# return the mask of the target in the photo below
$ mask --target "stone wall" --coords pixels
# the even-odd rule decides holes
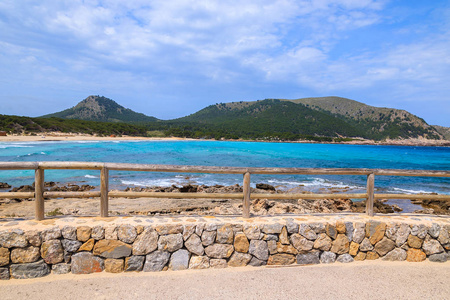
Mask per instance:
[[[282,218],[272,218],[259,223],[254,220],[241,221],[229,220],[222,221],[194,220],[168,224],[133,225],[124,223],[117,225],[105,222],[100,225],[53,225],[43,229],[25,229],[0,227],[0,279],[41,277],[50,273],[61,274],[65,273],[84,274],[103,271],[116,273],[134,271],[155,271],[253,266],[270,265],[348,263],[355,261],[380,259],[384,260],[418,262],[428,259],[434,262],[447,262],[450,257],[450,225],[447,219],[439,223],[422,224],[415,222],[388,222],[372,219],[359,221],[333,220],[319,222],[301,221],[308,219]]]

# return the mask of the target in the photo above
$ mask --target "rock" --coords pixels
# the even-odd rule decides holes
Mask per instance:
[[[425,260],[426,258],[426,254],[422,251],[419,249],[410,248],[407,252],[407,255],[406,260],[410,262],[420,262]]]
[[[188,224],[187,225],[183,225],[183,240],[185,241],[195,232],[196,226],[197,225]]]
[[[335,253],[337,254],[341,254],[348,253],[349,249],[349,242],[347,237],[345,234],[339,233],[341,234],[338,234],[336,239],[333,242],[330,251]]]
[[[0,267],[8,265],[10,261],[10,252],[8,248],[0,247]]]
[[[71,261],[71,272],[74,274],[88,274],[96,272],[102,272],[104,269],[104,260],[96,256],[89,252],[80,252],[72,255]]]
[[[419,249],[422,247],[423,241],[423,240],[418,237],[411,234],[410,234],[407,241],[409,247]]]
[[[327,224],[325,228],[326,232],[327,235],[333,239],[335,239],[337,236],[337,231],[335,227],[336,226],[330,225],[332,224]]]
[[[202,240],[202,245],[204,246],[208,246],[213,244],[215,240],[216,235],[216,231],[203,231],[201,238]]]
[[[359,252],[354,258],[355,261],[362,261],[366,259],[366,255],[368,255],[364,252]]]
[[[10,278],[9,268],[4,268],[0,267],[0,280],[9,280]]]
[[[142,225],[137,225],[136,227],[135,225],[136,232],[138,236],[144,231],[145,227]]]
[[[105,268],[105,272],[114,273],[119,273],[123,272],[124,268],[124,260],[122,259],[116,259],[109,258],[104,261]]]
[[[397,223],[389,223],[386,228],[385,236],[394,241],[396,241],[397,235],[397,233],[399,226]]]
[[[368,251],[370,252],[367,252],[366,256],[366,260],[375,260],[379,258],[379,257],[378,253],[377,253],[373,251]]]
[[[296,248],[289,244],[290,245],[284,245],[279,242],[275,245],[277,245],[277,248],[276,249],[278,253],[284,253],[291,254],[295,255],[299,253],[298,252]]]
[[[276,191],[275,187],[271,185],[263,183],[257,183],[256,186],[257,189],[265,190]]]
[[[286,227],[287,231],[289,234],[298,233],[299,227],[300,226],[291,219],[288,219],[286,223]]]
[[[287,228],[285,227],[283,227],[280,234],[279,235],[279,240],[281,244],[288,245],[290,244],[288,236]]]
[[[117,230],[118,230],[116,226],[110,226],[105,228],[105,239],[108,240],[117,240],[118,238],[117,234]]]
[[[214,244],[205,248],[205,252],[209,258],[229,258],[232,254],[234,250],[234,246],[227,244]],[[251,248],[251,243],[250,246]]]
[[[249,249],[249,253],[261,260],[267,260],[269,255],[268,251],[268,247],[267,242],[259,240],[251,240],[250,242]]]
[[[255,258],[257,257],[252,257],[252,258],[248,264],[248,265],[256,267],[259,266],[263,266],[267,264],[267,261],[262,260]]]
[[[154,229],[150,228],[146,228],[135,240],[132,246],[132,251],[133,255],[146,255],[153,251],[157,249],[158,245],[158,235],[156,231]]]
[[[58,239],[61,237],[61,231],[59,227],[57,226],[56,226],[49,229],[47,229],[41,232],[41,237],[44,242],[46,241]]]
[[[203,247],[201,239],[194,233],[185,241],[185,246],[189,251],[190,252],[199,256],[202,256],[204,253],[204,247]]]
[[[39,247],[29,246],[28,247],[22,248],[13,248],[11,252],[11,262],[14,263],[30,263],[35,262],[41,258],[40,249]],[[0,266],[5,265],[7,264],[1,264],[0,262]],[[0,249],[4,249],[8,250],[5,248],[0,248]],[[9,255],[9,250],[8,253]]]
[[[420,239],[424,239],[426,236],[428,232],[428,231],[427,227],[423,224],[419,224],[421,225],[413,225],[411,229],[411,234],[420,238]]]
[[[121,241],[117,240],[99,240],[95,245],[93,250],[93,254],[106,258],[121,258],[126,257],[131,255],[132,250],[131,246]]]
[[[158,244],[158,250],[165,250],[170,252],[174,252],[182,248],[183,246],[183,238],[181,233],[177,233],[179,234],[170,234],[162,236],[159,237]]]
[[[431,237],[436,238],[434,239],[438,238],[438,237],[440,233],[440,229],[441,229],[440,225],[436,223],[432,223],[432,226],[428,229],[428,233],[429,233]]]
[[[58,240],[50,240],[43,243],[40,250],[41,250],[41,256],[47,264],[56,264],[62,262],[64,259],[64,252],[60,241]]]
[[[450,234],[448,229],[442,228],[438,237],[438,241],[443,245],[448,244],[450,243]],[[450,230],[450,225],[449,228]]]
[[[300,253],[311,250],[313,247],[314,246],[314,242],[309,240],[302,236],[298,234],[292,234],[290,238],[291,239],[291,243]]]
[[[279,223],[275,223],[271,224],[264,224],[263,228],[262,226],[262,231],[267,234],[277,234],[281,233],[281,231],[283,227],[283,225]]]
[[[406,259],[407,255],[406,251],[400,248],[395,248],[384,256],[382,259],[388,261],[403,261]]]
[[[350,255],[355,256],[357,255],[360,245],[359,244],[352,241],[350,244],[349,253]]]
[[[124,267],[125,271],[138,271],[138,272],[142,271],[144,265],[145,257],[146,256],[142,256],[134,255],[133,256],[125,258],[125,265]]]
[[[162,251],[158,250],[151,253],[146,256],[146,260],[143,269],[144,272],[150,272],[161,271],[168,262],[170,257],[170,253],[166,251]]]
[[[437,240],[431,239],[425,239],[424,244],[423,242],[422,248],[426,255],[430,255],[440,253],[444,251],[443,247],[440,244]]]
[[[402,223],[404,224],[401,224],[397,231],[397,236],[395,242],[397,247],[399,247],[403,245],[407,240],[409,236],[411,231],[409,226],[410,225]]]
[[[376,221],[370,221],[366,223],[366,236],[368,237],[371,244],[374,245],[381,240],[384,236],[386,228],[386,224],[382,222]],[[366,259],[368,259],[367,256]]]
[[[81,226],[77,227],[77,240],[82,241],[80,242],[85,242],[90,239],[92,230],[92,228],[88,226]]]
[[[161,225],[157,225],[155,228],[155,229],[160,235],[177,234],[182,234],[184,230],[183,225],[179,224],[165,224]]]
[[[258,226],[254,224],[249,224],[251,225],[246,224],[245,226],[244,224],[244,233],[250,241],[251,240],[257,240],[260,238],[261,232]]]
[[[105,238],[105,230],[102,226],[98,225],[92,228],[91,237],[95,240],[100,240]]]
[[[253,256],[247,253],[234,252],[228,262],[228,266],[232,267],[236,267],[245,266],[249,263]]]
[[[353,239],[353,233],[354,229],[353,224],[352,222],[345,222],[346,234],[347,237],[350,243]]]
[[[274,234],[264,234],[263,238],[262,239],[262,240],[269,241],[278,241],[278,236]]]
[[[28,245],[28,241],[27,241],[23,231],[19,229],[12,229],[8,230],[0,231],[0,247],[8,248],[17,247],[22,248],[20,247],[25,247]]]
[[[196,225],[195,232],[199,237],[201,237],[204,229],[206,225],[205,223],[199,223]]]
[[[233,243],[234,234],[231,224],[227,224],[222,226],[217,229],[216,242],[226,244],[224,243],[231,244]]]
[[[299,234],[308,239],[309,240],[315,240],[317,237],[317,235],[311,228],[308,224],[300,224],[299,230]]]
[[[10,267],[10,274],[11,278],[20,279],[36,278],[45,276],[49,274],[50,272],[48,265],[42,260],[39,260],[39,261],[31,263],[17,264],[11,264]]]
[[[90,238],[90,239],[83,244],[82,244],[78,250],[79,252],[84,251],[89,251],[89,252],[93,249],[95,241],[93,238]]]
[[[326,233],[326,229],[325,224],[321,223],[312,223],[308,225],[310,226],[310,227],[316,234],[325,233]],[[296,233],[299,231],[297,230],[298,231],[294,233]]]
[[[224,259],[210,259],[210,267],[213,268],[226,268],[227,266],[227,261]]]
[[[243,233],[237,233],[235,236],[234,241],[234,245],[235,251],[246,253],[248,252],[249,246],[249,242],[245,234]]]
[[[429,256],[429,260],[433,262],[447,262],[449,255],[447,253],[443,252],[438,254],[433,254]]]
[[[277,254],[269,256],[269,258],[267,262],[267,265],[289,265],[294,263],[295,261],[295,255],[283,253],[284,254]]]
[[[373,250],[373,247],[368,238],[365,238],[360,245],[360,251],[369,251]]]
[[[69,252],[74,252],[78,251],[78,250],[82,244],[82,242],[75,240],[74,240],[65,239],[61,240],[62,245],[64,249],[65,250]]]
[[[65,274],[70,273],[71,269],[71,265],[66,263],[60,263],[52,265],[52,273],[57,274]]]
[[[126,224],[122,225],[121,224],[118,228],[117,234],[119,240],[125,243],[130,244],[134,242],[137,236],[136,228],[134,226]]]
[[[189,269],[206,269],[210,267],[210,261],[209,257],[205,256],[193,256],[190,258],[189,265]]]
[[[35,230],[31,231],[29,231],[25,232],[25,236],[28,241],[29,244],[33,246],[37,247],[41,246],[42,240],[41,236],[39,232]]]
[[[346,233],[346,229],[345,224],[342,220],[338,220],[335,227],[339,235],[340,234],[344,234]]]
[[[334,263],[336,259],[336,254],[332,252],[326,251],[324,251],[320,256],[320,262],[323,263],[327,264],[330,263]]]
[[[365,224],[361,222],[357,222],[356,224],[355,222],[355,227],[353,233],[353,241],[356,243],[360,244],[363,240],[365,237]]]
[[[268,248],[269,250],[269,254],[276,254],[277,252],[277,242],[273,240],[269,240],[271,241],[267,241]]]
[[[382,240],[377,243],[376,243],[374,248],[377,253],[381,256],[383,256],[395,248],[395,244],[393,241],[386,237],[385,236]]]
[[[347,254],[342,254],[337,257],[336,261],[340,262],[341,263],[349,263],[354,261],[354,259],[351,255],[346,253]]]
[[[297,260],[297,264],[305,265],[310,264],[318,264],[320,263],[319,256],[319,252],[314,252],[316,253],[312,253],[298,254],[296,258]]]

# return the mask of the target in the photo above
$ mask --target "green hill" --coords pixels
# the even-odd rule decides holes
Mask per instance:
[[[135,112],[120,105],[108,98],[101,96],[89,96],[73,107],[60,112],[55,113],[42,116],[42,118],[48,118],[55,117],[65,119],[75,119],[92,121],[109,122],[143,123],[157,121],[158,119],[144,115],[144,114]]]

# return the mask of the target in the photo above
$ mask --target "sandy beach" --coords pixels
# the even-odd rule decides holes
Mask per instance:
[[[36,299],[79,299],[88,295],[92,299],[294,299],[298,298],[309,299],[448,299],[450,292],[450,272],[449,263],[435,263],[427,261],[419,263],[397,262],[389,262],[377,260],[345,264],[339,263],[304,266],[298,265],[287,267],[249,267],[159,272],[155,273],[148,272],[112,274],[104,272],[86,275],[76,275],[72,274],[58,275],[52,274],[46,277],[34,279],[0,281],[0,288],[2,292],[2,300],[31,298]]]

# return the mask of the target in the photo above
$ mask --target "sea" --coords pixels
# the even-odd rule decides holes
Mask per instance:
[[[330,144],[223,141],[205,141],[201,140],[191,141],[122,141],[50,141],[28,142],[0,142],[0,161],[76,161],[184,165],[255,167],[339,168],[372,168],[395,169],[437,170],[450,170],[450,147],[440,147]],[[110,189],[123,189],[127,187],[180,186],[188,184],[217,185],[227,185],[242,184],[242,175],[136,172],[110,171]],[[254,188],[257,183],[266,183],[286,191],[294,189],[315,192],[325,192],[331,189],[351,193],[365,192],[366,176],[273,175],[251,175],[251,184]],[[450,194],[450,178],[375,176],[375,191],[379,193],[429,193]],[[76,170],[45,170],[45,181],[53,181],[63,184],[87,184],[99,186],[100,171]],[[34,171],[29,170],[13,171],[0,170],[0,182],[6,182],[14,187],[34,183]]]

